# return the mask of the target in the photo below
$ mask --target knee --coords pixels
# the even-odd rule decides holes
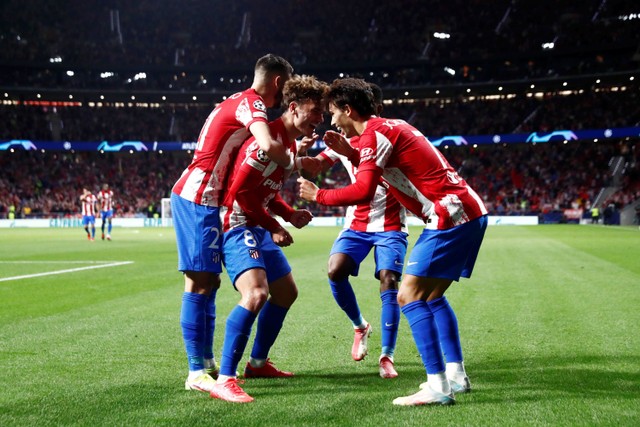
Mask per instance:
[[[406,292],[403,292],[403,288],[401,288],[398,293],[397,296],[398,303],[400,307],[402,307],[412,302],[413,300],[412,295]]]
[[[221,279],[219,274],[215,274],[212,279],[211,282],[212,290],[218,290],[220,287],[221,283]]]
[[[344,262],[340,262],[333,257],[329,259],[327,271],[328,271],[328,278],[332,281],[340,281],[345,279],[349,276],[351,269],[349,264]]]
[[[397,273],[387,270],[382,270],[380,273],[380,293],[384,292],[388,290],[394,290],[398,289],[398,282],[399,278]]]
[[[297,299],[298,295],[298,290],[296,286],[294,285],[285,293],[286,294],[281,297],[281,301],[277,304],[283,307],[290,308]]]
[[[263,307],[267,300],[268,296],[268,291],[266,288],[258,287],[254,287],[246,292],[243,298],[245,301],[243,305],[252,312],[256,313]]]

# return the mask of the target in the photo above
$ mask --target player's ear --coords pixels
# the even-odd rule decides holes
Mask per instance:
[[[351,116],[354,111],[349,104],[346,104],[344,108],[344,112],[347,116],[351,117]]]
[[[292,114],[296,114],[297,103],[294,101],[293,101],[289,103],[288,108],[289,112]]]

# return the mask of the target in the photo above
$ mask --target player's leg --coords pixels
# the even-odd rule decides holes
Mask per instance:
[[[276,340],[282,328],[286,316],[291,306],[297,298],[298,291],[290,271],[284,276],[269,283],[270,298],[265,304],[258,317],[258,325],[250,359],[245,368],[244,378],[271,377],[293,377],[293,373],[278,369],[268,357],[269,352]],[[274,265],[270,261],[268,265]]]
[[[91,234],[91,240],[94,240],[95,238],[95,217],[92,217],[94,218],[90,220]]]
[[[185,287],[182,299],[180,318],[181,329],[189,366],[189,374],[184,388],[210,392],[214,379],[209,375],[205,361],[207,354],[207,349],[212,347],[213,335],[209,336],[207,329],[208,325],[207,308],[211,301],[211,297],[215,298],[216,292],[220,285],[220,279],[217,273],[206,272],[184,271]]]
[[[207,327],[207,310],[216,294],[212,291],[219,288],[220,284],[219,274],[222,270],[221,261],[221,245],[218,209],[195,204],[173,194],[171,202],[178,252],[178,269],[184,273],[184,289],[180,317],[180,321],[189,369],[189,375],[185,383],[185,388],[209,392],[214,384],[213,378],[206,372],[205,359],[205,351],[208,346],[212,346],[212,329]]]
[[[91,235],[89,229],[89,220],[88,216],[83,216],[82,221],[83,227],[86,233],[88,241],[89,240],[91,240]]]
[[[369,252],[373,245],[369,240],[369,233],[357,233],[348,229],[342,231],[333,245],[328,263],[328,273],[329,283],[335,300],[338,305],[345,313],[351,321],[354,328],[354,339],[351,354],[353,359],[357,361],[364,359],[368,352],[368,339],[371,334],[372,328],[362,315],[348,275],[358,276],[359,265]]]
[[[105,238],[105,228],[106,216],[104,211],[101,211],[101,239],[104,240]]]
[[[446,374],[454,393],[463,393],[471,391],[471,385],[465,370],[457,318],[445,295],[448,285],[446,286],[436,286],[428,297],[427,301],[433,313],[438,329],[440,341],[446,362]],[[457,254],[458,259],[465,260],[458,268],[460,272],[458,274],[463,277],[470,277],[486,230],[486,218],[480,218],[463,225],[454,233],[459,234],[464,233],[463,243],[458,239],[451,239],[450,245]],[[457,250],[455,246],[463,246]]]
[[[252,327],[258,313],[266,302],[268,295],[268,287],[266,273],[263,268],[252,268],[243,272],[235,278],[234,285],[241,295],[241,300],[233,309],[227,319],[220,366],[220,373],[211,393],[211,397],[233,402],[244,403],[254,401],[251,397],[239,387],[236,377],[237,366],[242,357],[247,344]]]
[[[374,255],[376,267],[376,277],[380,280],[381,316],[381,340],[382,347],[379,362],[379,370],[382,378],[393,378],[398,375],[394,366],[394,355],[400,318],[400,310],[397,299],[398,289],[408,243],[406,233],[400,232],[383,232],[381,233],[374,233],[375,245]]]
[[[436,288],[428,298],[428,304],[434,316],[438,331],[440,341],[446,362],[446,375],[450,383],[454,393],[462,393],[469,392],[471,388],[470,382],[465,370],[464,365],[457,318],[444,293],[445,289],[440,289]]]
[[[386,378],[394,378],[398,376],[394,366],[394,356],[397,339],[400,316],[400,309],[397,299],[400,274],[394,271],[384,269],[380,271],[380,296],[382,305],[381,308],[381,353],[379,359],[379,369],[381,377]]]
[[[420,277],[405,273],[398,295],[398,301],[402,311],[408,321],[414,340],[427,374],[427,384],[423,385],[420,391],[412,395],[397,398],[392,402],[397,405],[407,405],[412,406],[430,404],[440,404],[445,405],[455,403],[453,395],[445,373],[445,365],[439,340],[438,332],[434,317],[426,300],[436,286],[448,286],[453,280],[445,279]]]
[[[107,219],[107,229],[108,227],[107,233],[107,237],[106,235],[107,240],[111,240],[112,222],[112,213],[110,210]]]
[[[216,362],[213,348],[216,316],[216,298],[220,283],[220,278],[217,274],[217,284],[213,286],[211,293],[207,299],[205,306],[205,325],[204,348],[204,365],[207,373],[214,378],[217,378],[218,374],[218,367]]]

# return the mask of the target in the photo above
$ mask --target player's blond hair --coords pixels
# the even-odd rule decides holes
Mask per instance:
[[[283,105],[286,106],[293,102],[303,102],[309,100],[319,102],[323,102],[329,90],[329,84],[319,80],[314,76],[300,75],[295,75],[286,82],[283,91]]]

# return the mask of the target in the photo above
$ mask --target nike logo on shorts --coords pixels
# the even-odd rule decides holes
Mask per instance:
[[[419,262],[409,262],[408,261],[407,266],[411,266],[416,264]]]

